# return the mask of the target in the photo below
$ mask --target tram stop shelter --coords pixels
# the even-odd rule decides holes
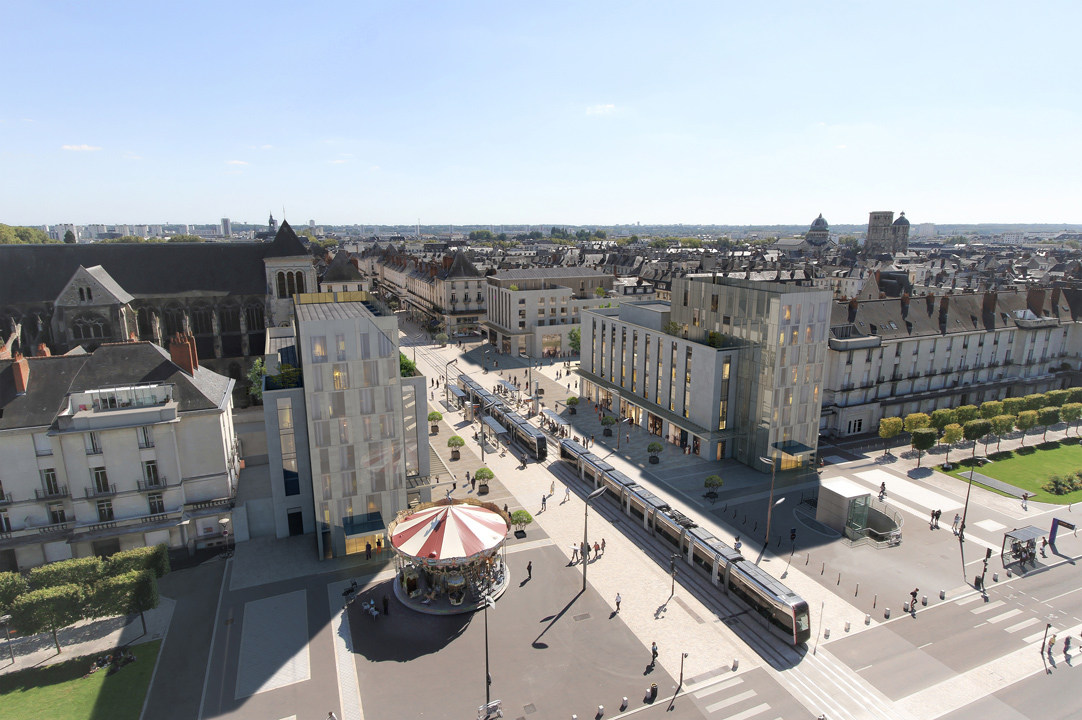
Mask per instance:
[[[468,402],[468,397],[465,392],[455,385],[448,384],[448,389],[451,395],[454,399],[455,406],[460,409]]]
[[[1033,526],[1014,529],[1004,534],[1004,538],[1001,548],[1001,561],[1004,567],[1015,562],[1026,562],[1030,558],[1036,558],[1037,540],[1047,533],[1040,528]]]
[[[505,393],[513,399],[517,399],[521,391],[516,386],[505,380],[497,380],[497,386]]]

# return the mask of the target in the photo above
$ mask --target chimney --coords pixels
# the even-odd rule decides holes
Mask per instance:
[[[51,352],[45,343],[39,343],[37,346],[34,357],[47,357],[51,356]]]
[[[853,298],[849,303],[848,318],[848,322],[852,324],[855,320],[857,312],[859,305],[857,298]]]
[[[925,297],[926,299],[927,312],[930,317],[934,309],[934,296],[931,291],[927,292]]]
[[[902,293],[900,300],[901,314],[903,318],[906,318],[908,315],[910,304],[910,295],[907,293]]]
[[[997,293],[994,291],[989,291],[984,293],[982,311],[985,313],[994,313],[997,302]]]
[[[1030,288],[1027,293],[1027,306],[1037,317],[1042,317],[1044,313],[1045,290],[1041,288]]]
[[[187,335],[187,342],[189,346],[192,360],[192,365],[193,369],[198,369],[199,365],[197,353],[197,347],[193,335],[189,332]]]
[[[1061,290],[1058,286],[1052,288],[1051,293],[1051,301],[1052,310],[1054,314],[1058,314],[1058,308],[1061,296]]]
[[[171,338],[169,348],[171,358],[172,362],[189,375],[193,375],[194,371],[191,348],[188,344],[186,338],[178,333]]]
[[[443,268],[447,270],[451,268],[453,261],[453,256],[449,255],[445,255],[443,259]]]
[[[135,332],[131,331],[129,334],[128,339],[129,342],[138,342],[138,339]]]
[[[949,309],[949,296],[945,295],[940,299],[940,315],[943,316],[947,314]]]
[[[15,387],[17,395],[24,395],[27,389],[30,371],[28,360],[19,353],[13,354],[13,361],[12,368],[14,376]]]

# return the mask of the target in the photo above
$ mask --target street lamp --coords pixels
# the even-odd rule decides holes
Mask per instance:
[[[489,646],[488,621],[488,609],[493,603],[489,588],[485,591],[484,602],[485,645],[485,657],[486,663],[485,667],[486,673],[486,707],[491,704],[490,694],[490,690],[492,682],[490,671]]]
[[[7,639],[7,644],[12,664],[15,664],[15,660],[13,652],[8,624],[12,620],[12,615],[5,615],[0,618],[0,624],[2,624],[4,628],[4,634]]]
[[[771,481],[767,519],[766,530],[766,538],[765,545],[769,546],[770,536],[770,529],[772,514],[772,509],[774,505],[773,499],[776,473],[776,460],[760,456],[759,460],[771,466]]]
[[[226,538],[226,549],[228,552],[229,546],[229,534],[228,525],[230,521],[228,518],[222,518],[218,521],[221,527],[221,531],[222,535]]]
[[[583,546],[588,550],[588,535],[587,531],[589,502],[593,499],[601,496],[605,491],[607,487],[603,486],[588,495],[585,500],[584,507],[584,533]],[[585,592],[587,584],[587,570],[588,564],[587,557],[583,557],[583,591]]]
[[[678,572],[678,566],[677,562],[681,559],[681,555],[679,553],[675,553],[670,556],[670,572],[672,579],[672,586],[670,596],[671,599],[675,593],[675,582]]]

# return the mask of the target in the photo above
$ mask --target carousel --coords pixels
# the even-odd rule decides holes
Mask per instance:
[[[400,512],[388,526],[389,543],[394,553],[396,575],[394,590],[399,601],[412,609],[429,614],[453,614],[469,612],[483,608],[486,591],[494,600],[503,594],[509,583],[505,562],[505,540],[510,526],[508,518],[497,506],[472,499],[458,501],[448,498],[424,504],[412,510]]]

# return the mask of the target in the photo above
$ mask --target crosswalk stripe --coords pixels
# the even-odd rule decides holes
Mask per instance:
[[[973,614],[981,614],[1002,606],[1005,605],[1005,601],[995,601],[969,611]]]
[[[734,677],[709,687],[694,691],[692,694],[697,698],[701,699],[721,691],[732,687],[743,682],[743,677]]]
[[[1023,637],[1023,642],[1027,644],[1035,642],[1043,638],[1046,634],[1044,630],[1033,634],[1024,638]],[[1047,633],[1049,635],[1056,633],[1054,628],[1048,630]]]
[[[995,624],[1006,620],[1022,613],[1022,610],[1016,608],[996,616],[988,619],[988,623]]]
[[[765,703],[744,711],[735,715],[729,716],[726,720],[746,720],[746,719],[770,709],[769,705]]]
[[[728,706],[756,696],[758,694],[753,689],[730,697],[706,707],[706,712],[711,713]],[[768,705],[762,706],[768,708]]]
[[[982,597],[979,595],[975,594],[968,597],[955,601],[955,604],[961,606],[965,605],[969,603],[974,602]]]
[[[1005,631],[1009,633],[1014,633],[1041,621],[1037,618],[1032,617],[1016,624],[1005,628]]]

